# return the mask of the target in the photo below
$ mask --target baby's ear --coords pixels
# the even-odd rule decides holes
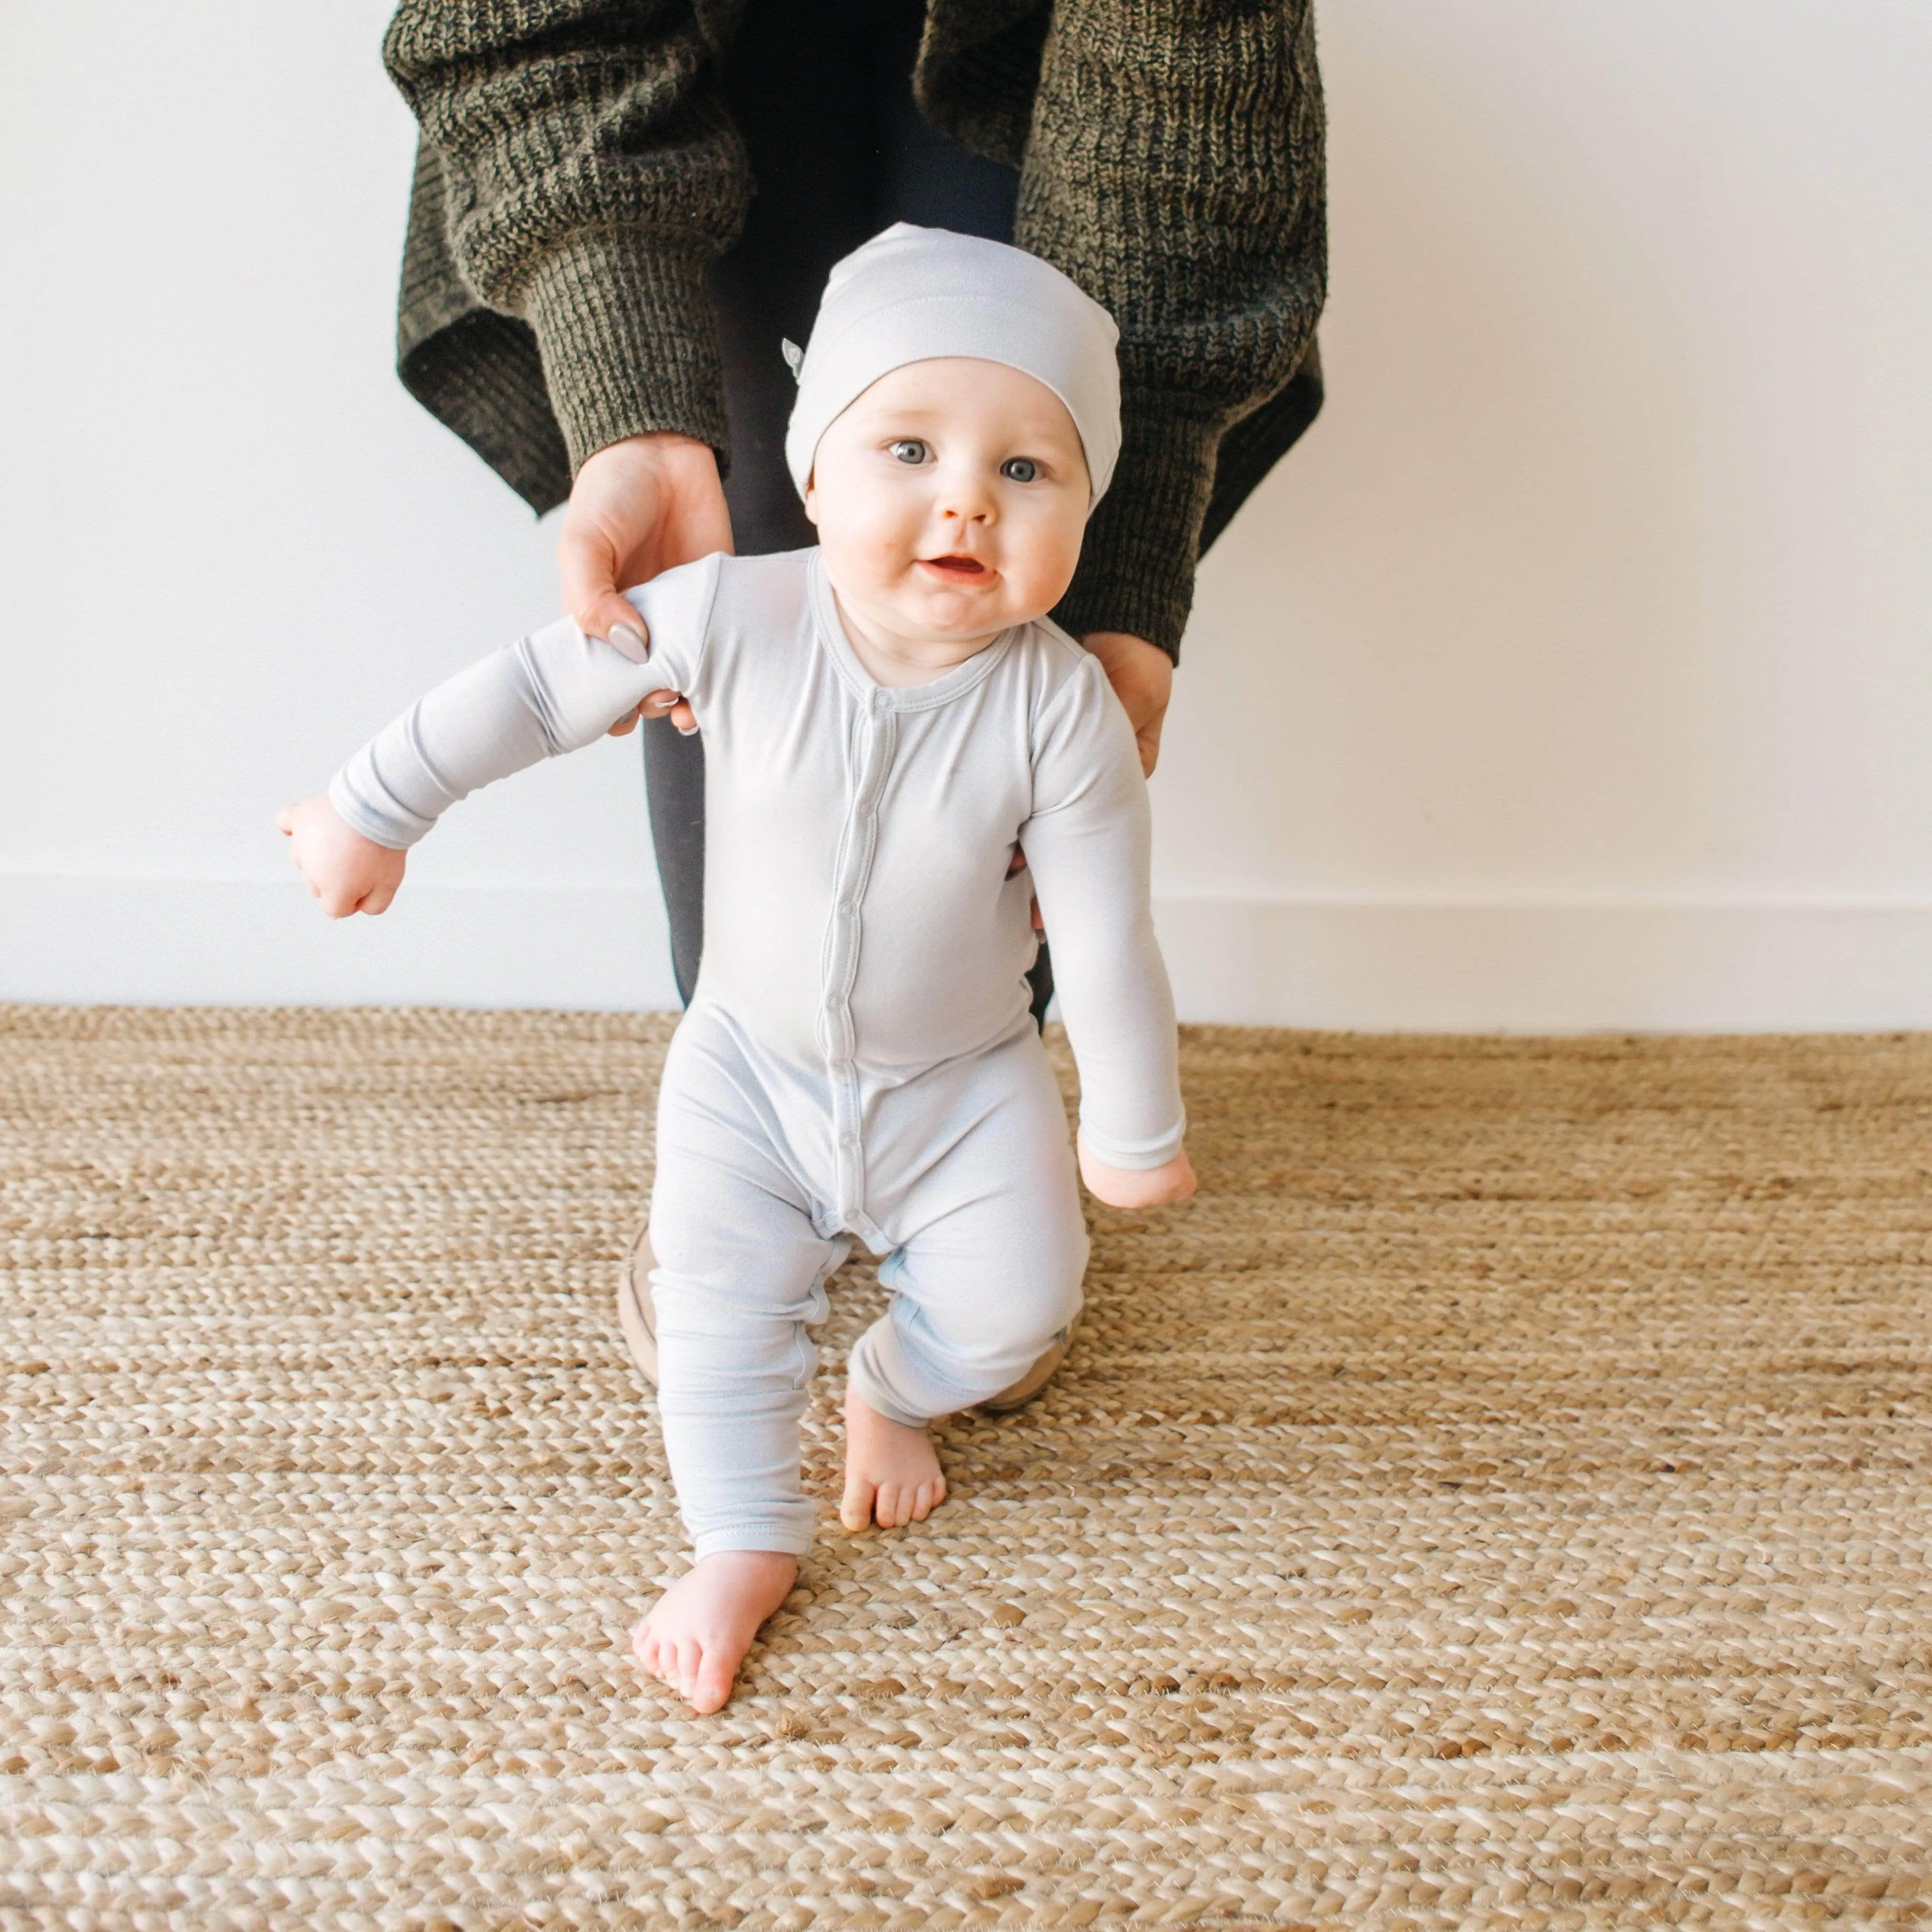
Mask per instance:
[[[808,475],[803,494],[803,507],[807,519],[816,526],[818,523],[815,511],[815,466]]]

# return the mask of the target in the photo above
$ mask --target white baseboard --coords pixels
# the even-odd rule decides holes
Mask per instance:
[[[1856,904],[1819,900],[1719,903],[1468,903],[1166,898],[1157,904],[1158,926],[1185,1019],[1367,1030],[1558,1032],[1612,1030],[1754,1032],[1932,1028],[1932,903]]]
[[[1184,1020],[1371,1030],[1797,1030],[1932,1028],[1932,903],[1759,902],[1523,904],[1167,897],[1156,904],[1160,930]],[[179,880],[16,874],[0,876],[0,1000],[69,1004],[350,1004],[648,1010],[674,1005],[662,909],[649,889],[465,887],[418,883],[382,920],[325,922],[296,882]]]
[[[404,1005],[616,1010],[675,1006],[664,914],[655,893],[637,889],[465,887],[416,881],[381,917],[327,921],[298,881],[219,880],[0,874],[0,1000],[63,1004]]]

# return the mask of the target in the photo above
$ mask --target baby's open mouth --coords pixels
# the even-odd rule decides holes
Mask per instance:
[[[978,561],[965,555],[956,554],[943,556],[920,560],[929,567],[962,576],[972,576],[984,574],[986,568]]]

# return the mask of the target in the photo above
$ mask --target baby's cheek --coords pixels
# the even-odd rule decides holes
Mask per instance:
[[[1080,548],[1077,536],[1070,542],[1063,531],[1051,530],[1037,533],[1022,549],[1018,568],[1011,574],[1016,587],[1023,587],[1027,601],[1045,611],[1059,602],[1071,582],[1078,562]]]
[[[864,592],[875,587],[882,568],[880,546],[848,528],[837,529],[820,524],[820,545],[826,570],[835,586],[851,591]]]
[[[916,555],[916,547],[903,531],[890,527],[872,531],[868,552],[873,568],[884,578],[897,574],[910,566]]]
[[[855,519],[833,533],[820,530],[828,564],[837,564],[868,585],[882,586],[904,574],[916,553],[910,537],[896,519],[884,516]]]

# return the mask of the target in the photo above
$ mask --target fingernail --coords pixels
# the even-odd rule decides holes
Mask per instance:
[[[620,625],[613,627],[609,634],[609,642],[626,656],[640,662],[646,662],[648,655],[645,638],[640,632],[630,626]]]
[[[688,727],[680,725],[676,728],[681,736],[688,736],[697,734],[698,728],[694,725]]]

